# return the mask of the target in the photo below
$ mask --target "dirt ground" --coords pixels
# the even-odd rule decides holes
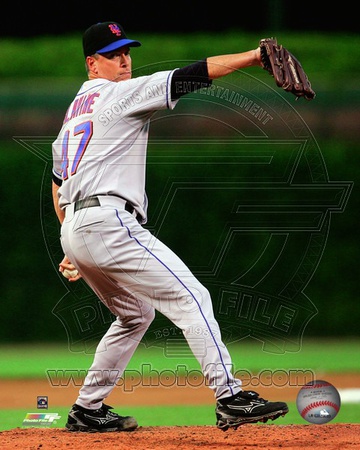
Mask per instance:
[[[142,426],[132,432],[108,433],[71,433],[61,428],[18,428],[0,432],[0,450],[91,450],[95,449],[108,450],[153,450],[157,449],[174,450],[212,449],[217,450],[227,449],[242,450],[261,449],[312,450],[324,449],[329,450],[360,449],[360,424],[332,423],[321,425],[306,424],[302,425],[282,425],[280,417],[275,423],[242,425],[236,430],[221,431],[214,426],[176,426],[172,427]],[[114,405],[130,405],[188,404],[192,414],[196,414],[196,405],[203,404],[214,405],[213,393],[206,387],[195,388],[183,387],[171,388],[171,396],[169,388],[139,387],[127,394],[120,389],[115,389],[106,403]],[[2,380],[0,387],[1,403],[9,408],[29,408],[32,412],[36,411],[34,404],[37,395],[47,395],[49,399],[49,409],[54,412],[54,407],[71,406],[78,392],[79,386],[51,387],[47,381],[31,380],[18,381]],[[270,400],[295,401],[299,387],[284,386],[280,389],[261,387],[261,396]],[[360,386],[360,374],[325,375],[321,378],[335,385],[338,389]]]
[[[61,429],[17,429],[10,431],[5,431],[0,434],[1,450],[13,450],[18,449],[25,450],[56,450],[60,449],[75,450],[116,450],[151,450],[155,449],[170,450],[192,450],[204,448],[217,450],[230,449],[242,450],[261,449],[312,450],[316,449],[337,450],[360,448],[360,425],[355,424],[295,425],[280,426],[263,424],[264,425],[244,425],[235,431],[223,432],[214,427],[208,426],[176,427],[141,427],[136,431],[125,433],[104,433],[98,434],[78,433],[74,434]]]

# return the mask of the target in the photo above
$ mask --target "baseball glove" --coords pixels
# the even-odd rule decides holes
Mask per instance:
[[[261,59],[263,68],[269,72],[274,78],[278,86],[295,95],[297,99],[303,97],[308,100],[315,98],[315,93],[312,88],[309,80],[302,66],[292,53],[278,43],[276,38],[266,38],[260,40],[259,46],[260,46]]]

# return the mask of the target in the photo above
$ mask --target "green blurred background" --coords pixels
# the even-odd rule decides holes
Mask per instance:
[[[66,341],[68,337],[66,327],[52,310],[68,291],[69,284],[57,273],[57,265],[62,256],[58,240],[58,225],[52,213],[50,196],[51,144],[59,129],[66,109],[84,78],[84,65],[80,45],[81,33],[75,33],[61,37],[41,36],[25,39],[11,37],[0,41],[0,50],[2,57],[0,94],[1,182],[1,229],[2,271],[0,276],[2,299],[0,303],[0,342]],[[358,336],[360,313],[357,266],[359,193],[358,189],[360,156],[358,151],[359,127],[360,36],[346,33],[293,32],[278,32],[278,38],[301,59],[317,94],[316,99],[311,102],[300,100],[296,102],[291,95],[276,91],[268,74],[256,68],[249,69],[249,74],[275,91],[273,96],[279,96],[304,120],[318,145],[323,158],[329,182],[348,182],[348,198],[341,211],[331,213],[329,230],[326,243],[304,291],[317,310],[304,329],[304,336]],[[229,53],[256,47],[260,34],[230,30],[223,33],[221,41],[211,41],[211,35],[206,32],[189,34],[185,36],[167,33],[156,35],[141,33],[136,37],[147,45],[133,53],[134,74],[152,69],[151,64],[160,62],[161,67],[175,66],[213,54]],[[213,210],[212,199],[202,199],[201,210],[208,211],[202,226],[193,217],[190,204],[183,204],[184,212],[174,211],[174,217],[166,223],[166,230],[161,229],[159,235],[187,261],[192,261],[194,256],[205,252],[207,241],[217,241],[219,229],[215,223],[222,220]],[[157,206],[157,196],[166,189],[167,173],[162,165],[151,164],[149,171],[150,218]],[[183,221],[194,220],[194,233],[182,233]],[[78,298],[88,299],[90,293],[82,286],[78,288]],[[157,150],[156,145],[151,147],[154,155],[164,151],[163,147]]]

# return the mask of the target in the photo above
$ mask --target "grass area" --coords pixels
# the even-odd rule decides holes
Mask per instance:
[[[124,405],[115,409],[120,414],[135,416],[140,426],[146,427],[151,426],[190,426],[215,425],[215,417],[214,408],[208,405],[186,406],[178,405],[168,406],[136,407],[129,405]],[[33,410],[19,409],[13,410],[0,410],[0,431],[21,427],[26,414],[30,412],[40,412]],[[331,422],[332,424],[337,423],[359,423],[360,411],[360,404],[344,404],[341,408],[337,416]],[[273,424],[282,425],[301,424],[305,425],[309,423],[301,417],[298,412],[295,403],[289,403],[289,413],[284,417],[279,418],[276,422],[267,422]],[[48,409],[46,412],[59,414],[61,417],[53,427],[60,428],[65,426],[66,421],[69,408]],[[196,408],[196,414],[193,413]]]
[[[277,370],[301,369],[315,372],[360,372],[360,339],[340,339],[321,339],[305,340],[298,352],[279,354],[271,353],[264,351],[260,342],[248,341],[244,340],[229,346],[229,350],[232,356],[235,370],[245,370],[256,372],[266,369]],[[75,353],[69,350],[66,343],[53,345],[34,344],[22,345],[0,345],[0,378],[32,378],[43,377],[47,370],[87,370],[92,362],[93,354]],[[172,358],[165,356],[162,348],[146,348],[140,344],[127,369],[141,372],[145,364],[148,369],[160,371],[173,370],[180,366],[186,366],[187,370],[198,370],[199,366],[196,360],[190,353],[181,357]]]

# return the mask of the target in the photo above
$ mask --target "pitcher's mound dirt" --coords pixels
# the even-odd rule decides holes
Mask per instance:
[[[106,433],[72,433],[62,429],[17,429],[0,432],[1,450],[57,450],[61,449],[74,450],[151,450],[155,449],[168,450],[187,450],[212,449],[216,450],[229,449],[241,450],[264,449],[308,450],[321,449],[331,450],[360,449],[360,425],[356,424],[292,425],[242,425],[236,430],[222,431],[213,426],[152,427],[141,427],[132,432]]]

